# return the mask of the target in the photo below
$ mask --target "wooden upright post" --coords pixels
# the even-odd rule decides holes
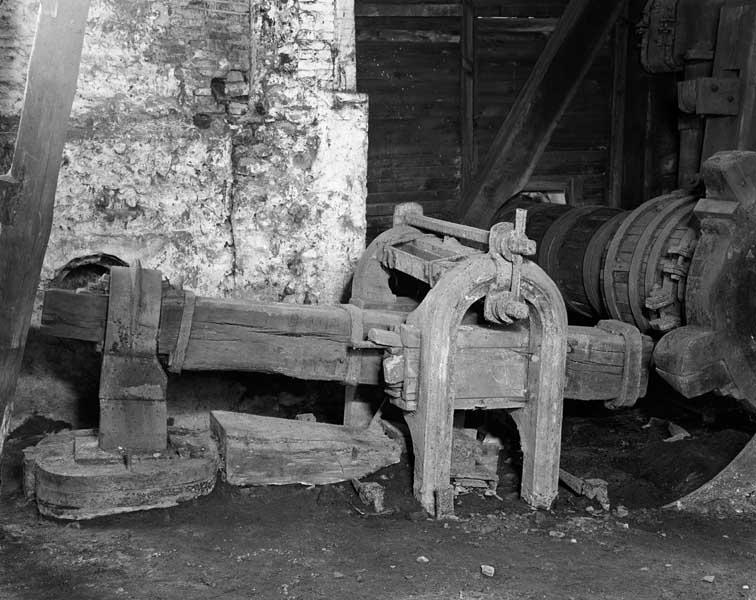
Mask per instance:
[[[76,89],[80,58],[90,0],[41,0],[37,30],[30,61],[24,103],[10,172],[0,178],[0,414],[0,455],[10,427],[14,395],[40,275],[41,268],[49,237],[59,168],[68,126],[68,119]]]
[[[160,271],[143,269],[138,264],[130,268],[116,267],[111,268],[110,292],[100,382],[100,414],[99,445],[102,450],[122,449],[132,453],[150,453],[165,450],[167,443],[166,375],[157,359],[158,334],[161,311],[162,280]]]
[[[475,50],[475,7],[471,0],[463,0],[460,47],[461,53],[461,75],[460,79],[461,111],[462,188],[463,192],[470,184],[475,172],[477,159],[474,139],[476,63]]]
[[[459,205],[450,207],[457,220],[465,224],[488,228],[492,217],[501,204],[523,189],[549,141],[554,130],[624,6],[624,0],[571,0],[534,67],[526,83],[500,129],[473,182],[465,192]]]
[[[625,121],[629,31],[628,7],[625,7],[623,14],[614,27],[612,45],[612,85],[609,159],[607,190],[607,205],[616,208],[621,207],[624,166],[624,136],[626,125]]]

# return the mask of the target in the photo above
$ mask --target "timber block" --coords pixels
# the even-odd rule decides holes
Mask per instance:
[[[498,482],[498,467],[500,446],[496,444],[485,444],[475,438],[477,430],[470,430],[454,428],[452,440],[452,451],[450,475],[453,482],[465,487],[478,487],[496,489]]]
[[[166,448],[167,440],[166,424],[167,420],[167,408],[165,400],[149,400],[137,401],[100,398],[100,422],[99,445],[106,450],[115,450],[122,448],[131,452],[141,452],[145,453],[160,452]]]
[[[401,453],[401,445],[386,436],[378,426],[356,431],[339,425],[284,419],[223,411],[211,411],[211,429],[218,442],[224,480],[232,485],[245,486],[252,485],[327,484],[361,478],[380,469],[399,462]]]
[[[39,512],[45,516],[71,520],[82,520],[112,514],[167,507],[210,493],[214,487],[218,466],[217,450],[209,433],[184,430],[170,430],[170,448],[162,453],[123,455],[105,452],[98,448],[96,429],[62,432],[46,436],[31,452],[25,452],[24,467],[24,485],[26,498],[35,498]]]

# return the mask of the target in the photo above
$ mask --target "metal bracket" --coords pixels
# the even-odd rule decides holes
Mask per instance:
[[[494,323],[511,324],[515,320],[527,318],[529,313],[527,304],[523,303],[520,295],[521,269],[523,257],[536,254],[536,244],[525,235],[527,211],[523,209],[516,209],[515,224],[506,222],[498,223],[491,228],[489,236],[489,254],[496,263],[496,278],[485,298],[484,307],[484,318]]]

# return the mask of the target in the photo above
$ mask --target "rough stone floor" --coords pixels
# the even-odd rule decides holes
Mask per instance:
[[[440,522],[426,519],[411,497],[410,469],[405,461],[370,477],[385,486],[388,515],[369,515],[349,484],[310,488],[299,486],[238,489],[219,484],[211,495],[178,507],[68,524],[41,519],[17,492],[7,492],[0,506],[0,596],[3,600],[120,599],[190,600],[267,598],[336,599],[572,599],[618,600],[699,599],[756,599],[756,520],[747,517],[727,518],[693,516],[643,505],[656,504],[705,467],[690,467],[703,440],[720,448],[722,435],[692,431],[693,439],[671,444],[660,442],[662,421],[646,422],[646,416],[630,412],[623,416],[602,416],[602,437],[585,417],[569,417],[565,423],[563,464],[584,476],[604,476],[614,507],[610,512],[563,489],[553,511],[533,511],[516,498],[517,470],[502,460],[498,498],[469,493],[458,497],[456,521]],[[481,564],[495,567],[492,578],[482,575]],[[664,455],[664,460],[651,461],[652,454]],[[616,510],[621,501],[628,510]]]

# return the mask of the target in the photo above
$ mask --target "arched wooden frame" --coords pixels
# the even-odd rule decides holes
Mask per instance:
[[[418,308],[408,315],[407,324],[420,330],[421,344],[417,411],[404,414],[411,432],[415,458],[414,493],[425,509],[439,518],[453,513],[453,496],[450,489],[450,475],[454,402],[454,362],[458,329],[465,314],[473,304],[485,296],[496,278],[496,264],[490,255],[482,254],[471,257],[447,272],[429,292]],[[524,407],[510,410],[520,435],[523,454],[522,496],[531,506],[548,508],[557,495],[566,353],[567,314],[562,297],[555,283],[535,263],[524,261],[521,268],[521,290],[523,300],[529,305],[530,349],[527,382],[527,401]],[[371,244],[356,270],[353,285],[353,301],[389,301],[392,296],[388,287],[388,272],[379,264],[386,245],[407,241],[422,234],[419,230],[403,226],[384,233]]]

